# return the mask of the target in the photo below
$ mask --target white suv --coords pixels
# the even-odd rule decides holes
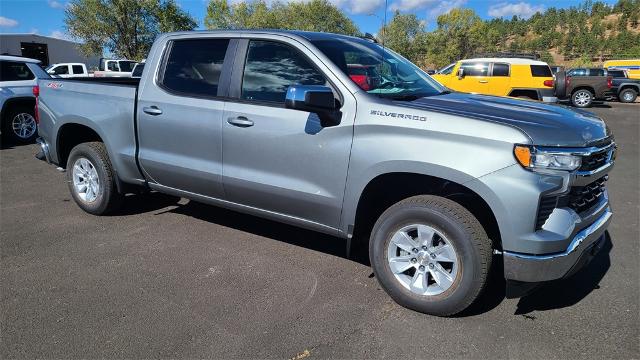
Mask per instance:
[[[37,123],[34,110],[37,102],[34,95],[37,91],[37,78],[51,78],[40,66],[39,60],[20,57],[0,55],[0,115],[2,136],[6,140],[22,143],[32,142],[37,137]]]

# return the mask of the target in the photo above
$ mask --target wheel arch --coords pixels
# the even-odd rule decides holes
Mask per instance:
[[[11,110],[13,108],[17,106],[24,106],[35,107],[35,97],[23,96],[25,97],[16,97],[7,99],[2,105],[2,109],[0,111],[0,119],[4,122],[7,115]]]
[[[85,123],[75,122],[69,122],[61,125],[57,131],[55,150],[56,150],[56,156],[59,166],[65,168],[69,154],[74,147],[81,143],[87,142],[98,141],[104,143],[108,151],[108,145],[103,141],[104,137],[93,127]]]
[[[456,201],[472,213],[480,222],[494,244],[494,248],[501,249],[502,245],[500,227],[490,203],[476,191],[464,184],[474,178],[450,169],[446,171],[429,173],[407,170],[393,171],[378,173],[363,184],[357,196],[352,197],[356,205],[346,210],[343,214],[343,221],[346,226],[347,233],[355,239],[353,247],[364,247],[368,243],[370,232],[377,218],[390,206],[403,199],[417,195],[437,195]]]
[[[528,88],[513,88],[508,95],[510,97],[528,96],[529,97],[534,100],[540,100],[541,98],[538,89]]]

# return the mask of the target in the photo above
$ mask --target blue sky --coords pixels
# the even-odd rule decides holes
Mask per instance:
[[[414,13],[426,22],[428,30],[435,26],[435,19],[438,15],[448,11],[452,8],[461,6],[474,9],[482,18],[487,19],[498,17],[511,18],[514,14],[526,18],[537,12],[551,7],[566,7],[578,5],[583,0],[431,0],[388,0],[388,18],[396,8],[405,13]],[[64,30],[64,9],[68,0],[0,0],[0,33],[37,33],[43,35],[58,37],[66,37]],[[385,0],[329,0],[345,11],[352,20],[360,27],[361,31],[373,33],[377,32],[384,16]],[[177,0],[178,4],[199,22],[201,29],[206,9],[207,0]],[[613,5],[617,0],[603,0]],[[235,3],[240,0],[230,0]]]

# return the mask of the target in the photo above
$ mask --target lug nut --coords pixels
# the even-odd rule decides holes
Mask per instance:
[[[429,266],[430,269],[434,269],[434,264],[432,263],[430,263]]]
[[[427,251],[428,250],[427,246],[422,246],[422,250]]]
[[[412,258],[411,261],[411,263],[416,263],[417,261],[417,259],[416,258]]]
[[[424,271],[425,269],[426,268],[422,265],[420,265],[419,268],[420,271]]]
[[[417,248],[413,248],[412,251],[413,253],[417,253],[418,251],[418,249]]]
[[[434,253],[433,253],[429,256],[431,256],[431,258],[435,259],[437,255]]]

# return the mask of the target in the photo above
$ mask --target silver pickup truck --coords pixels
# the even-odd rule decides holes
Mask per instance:
[[[352,252],[368,248],[370,263],[382,287],[399,304],[425,313],[446,316],[466,310],[483,292],[492,266],[502,262],[505,276],[514,289],[567,276],[591,259],[605,242],[605,231],[612,217],[605,183],[614,161],[615,143],[603,120],[587,112],[525,100],[450,92],[405,58],[369,40],[325,33],[277,31],[219,31],[173,33],[160,36],[151,49],[141,79],[60,79],[39,81],[40,157],[67,170],[68,185],[75,202],[88,213],[100,215],[115,211],[125,193],[148,189],[261,216],[345,238]]]

